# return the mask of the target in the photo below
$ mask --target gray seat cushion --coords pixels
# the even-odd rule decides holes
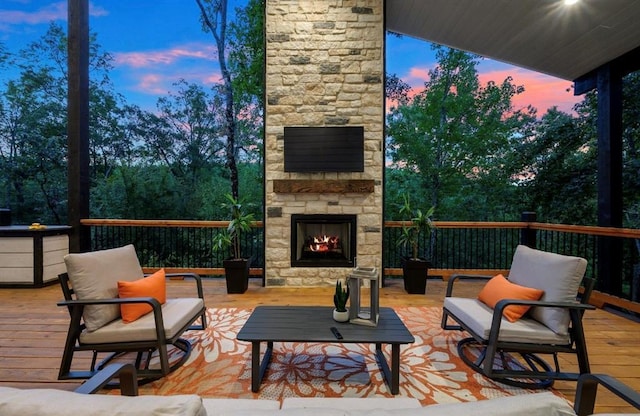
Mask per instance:
[[[80,342],[84,343],[95,344],[115,342],[128,342],[156,340],[154,313],[148,313],[135,321],[130,323],[125,323],[120,319],[115,320],[108,324],[94,331],[84,331],[80,336]],[[162,312],[166,338],[171,338],[179,334],[179,332],[184,326],[188,325],[190,321],[204,306],[203,300],[199,298],[179,298],[177,299],[167,299],[166,303],[162,305]]]
[[[568,334],[562,335],[556,333],[536,320],[529,318],[525,315],[524,317],[514,322],[510,322],[503,316],[501,320],[501,325],[498,338],[500,341],[554,345],[566,345],[570,343],[570,338]],[[493,315],[493,310],[478,300],[470,298],[465,298],[445,297],[443,307],[467,325],[469,329],[484,339],[488,339],[491,328]]]

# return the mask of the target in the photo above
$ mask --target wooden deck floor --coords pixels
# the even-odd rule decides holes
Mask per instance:
[[[68,314],[66,310],[55,305],[63,296],[58,285],[37,289],[0,289],[0,386],[11,386],[25,388],[57,388],[71,390],[77,386],[79,382],[63,382],[56,379],[68,323]],[[639,338],[640,324],[603,310],[588,311],[584,318],[592,372],[611,374],[640,392],[640,351]],[[254,307],[258,305],[331,305],[333,288],[261,288],[259,279],[252,279],[249,290],[243,295],[227,295],[223,279],[205,281],[206,304],[210,307]],[[401,281],[397,279],[381,290],[380,305],[385,306],[441,306],[445,288],[445,282],[430,280],[426,295],[409,295],[404,292]],[[610,394],[600,394],[597,409],[602,412],[618,412],[632,409]],[[572,400],[576,383],[566,382],[556,382],[555,387]],[[185,282],[175,281],[170,285],[171,294],[178,295],[185,292],[187,286]],[[565,370],[577,369],[574,356],[560,357]],[[471,283],[468,288],[471,297],[478,289]]]

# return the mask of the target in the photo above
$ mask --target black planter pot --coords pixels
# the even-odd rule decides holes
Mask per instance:
[[[403,257],[402,260],[403,273],[404,287],[406,292],[410,294],[426,294],[426,287],[428,272],[428,268],[431,267],[431,263],[424,259],[414,259]]]
[[[228,294],[240,294],[245,293],[248,287],[249,271],[252,258],[247,259],[228,259],[223,261],[225,272],[227,291]]]

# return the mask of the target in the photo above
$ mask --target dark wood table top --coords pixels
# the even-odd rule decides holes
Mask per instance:
[[[392,308],[385,307],[380,309],[379,319],[377,327],[371,327],[347,323],[340,323],[333,320],[332,315],[333,308],[321,306],[257,306],[237,336],[237,340],[253,342],[317,342],[358,343],[407,344],[415,341],[413,336]],[[329,328],[336,327],[344,338],[337,340]]]

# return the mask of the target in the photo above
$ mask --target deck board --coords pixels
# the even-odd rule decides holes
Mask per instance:
[[[55,388],[72,390],[80,383],[73,381],[58,381],[57,376],[68,323],[68,312],[55,304],[63,298],[58,285],[35,289],[0,289],[0,385],[25,388]],[[585,313],[584,323],[592,372],[610,374],[618,378],[640,392],[640,349],[637,342],[640,324],[629,319],[599,309]],[[261,279],[251,279],[249,290],[245,294],[227,295],[223,279],[207,279],[204,284],[205,300],[208,307],[227,307],[250,308],[260,305],[331,305],[333,291],[332,287],[312,288],[261,288]],[[380,305],[392,307],[405,306],[441,306],[446,284],[437,280],[429,280],[426,295],[409,295],[404,292],[401,280],[394,280],[380,291]],[[631,412],[631,408],[612,395],[600,388],[596,409],[600,412]],[[169,290],[170,295],[179,296],[191,293],[193,283],[172,281]],[[554,387],[571,400],[575,392],[575,382],[557,381]],[[561,365],[569,371],[578,368],[574,356],[560,355]],[[455,295],[474,296],[482,284],[470,283]],[[81,360],[90,360],[90,354],[85,354]]]

